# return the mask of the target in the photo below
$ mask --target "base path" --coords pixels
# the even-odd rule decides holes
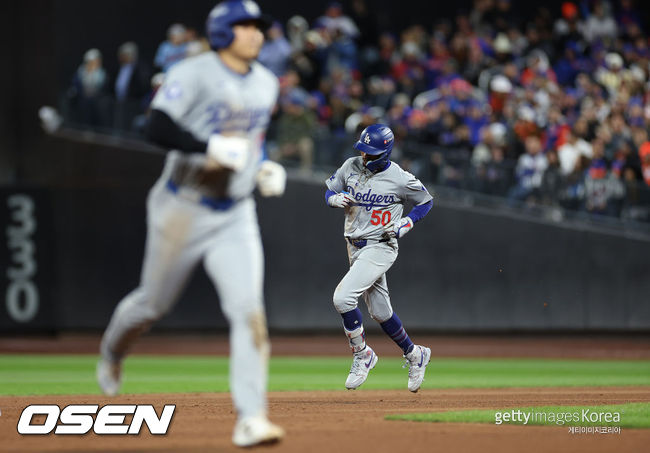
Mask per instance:
[[[568,427],[500,426],[489,424],[449,424],[388,421],[383,418],[387,414],[478,408],[512,408],[536,405],[592,405],[650,401],[650,388],[528,388],[524,389],[483,389],[423,390],[417,394],[401,391],[280,392],[270,394],[270,418],[287,429],[287,437],[283,442],[263,450],[292,453],[330,453],[358,451],[377,453],[462,452],[506,452],[520,453],[566,451],[591,453],[634,452],[644,451],[650,443],[650,430],[622,429],[620,434],[570,434]],[[152,394],[122,396],[111,399],[95,396],[0,397],[0,436],[3,452],[46,452],[50,451],[105,452],[112,451],[225,452],[241,451],[231,445],[230,438],[235,419],[229,394]],[[176,404],[177,408],[168,434],[164,436],[151,436],[145,426],[139,436],[99,436],[91,433],[83,436],[19,436],[15,430],[21,409],[30,404],[58,404],[62,406],[81,403],[100,404],[154,404],[159,412],[164,404]]]

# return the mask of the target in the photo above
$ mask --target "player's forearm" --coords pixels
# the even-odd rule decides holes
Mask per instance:
[[[153,109],[150,114],[149,121],[147,127],[146,133],[149,140],[161,146],[185,152],[204,152],[207,147],[207,143],[197,140],[191,133],[180,128],[167,114],[160,110]]]
[[[414,206],[408,215],[415,224],[420,220],[425,216],[426,216],[431,209],[433,204],[433,199],[423,204]]]

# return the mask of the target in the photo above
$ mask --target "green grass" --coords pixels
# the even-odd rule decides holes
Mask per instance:
[[[551,406],[518,408],[514,409],[530,415],[527,423],[523,422],[517,413],[517,420],[511,421],[501,420],[503,424],[523,425],[572,426],[617,426],[623,428],[650,428],[650,403],[628,403],[628,404],[593,406]],[[484,423],[495,424],[497,412],[511,412],[513,409],[490,409],[486,410],[472,410],[441,412],[391,415],[385,417],[390,420],[401,420],[427,422],[463,423]],[[595,413],[608,413],[612,414],[609,422],[605,417],[591,421],[590,416]],[[581,412],[588,409],[587,418],[583,417]],[[620,420],[613,419],[615,413],[619,413]],[[558,418],[562,418],[563,422],[558,423]]]
[[[579,386],[650,386],[650,361],[606,361],[584,360],[516,359],[445,359],[432,359],[427,371],[427,376],[422,388],[481,388]],[[94,374],[97,357],[89,355],[0,355],[0,395],[92,394],[99,393]],[[228,392],[228,357],[190,356],[135,356],[128,357],[125,363],[123,393],[212,392]],[[306,390],[341,390],[351,363],[349,357],[273,357],[270,364],[269,391]],[[403,389],[406,385],[407,370],[401,368],[403,361],[397,358],[382,357],[362,389]]]

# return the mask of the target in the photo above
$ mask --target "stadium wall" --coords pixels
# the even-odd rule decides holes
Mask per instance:
[[[650,280],[647,276],[647,258],[650,254],[650,241],[585,227],[566,226],[489,210],[460,206],[439,197],[432,212],[400,243],[400,256],[388,275],[393,305],[410,329],[434,331],[650,331]],[[0,254],[0,294],[5,299],[0,307],[0,333],[104,328],[118,300],[137,285],[145,240],[145,199],[162,166],[162,156],[154,152],[129,152],[110,146],[91,145],[60,138],[44,138],[50,169],[48,180],[38,185],[0,188],[0,224],[5,225]],[[285,198],[259,200],[259,211],[266,256],[266,299],[270,328],[291,331],[340,329],[340,319],[330,303],[333,290],[347,268],[342,213],[323,204],[324,183],[291,180]],[[226,329],[215,293],[205,274],[200,270],[174,310],[157,327],[163,329]],[[37,310],[30,316],[36,291]]]

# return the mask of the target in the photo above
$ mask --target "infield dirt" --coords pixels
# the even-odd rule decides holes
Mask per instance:
[[[384,419],[385,414],[445,410],[542,405],[591,405],[650,400],[650,388],[592,388],[528,389],[423,390],[417,394],[405,391],[373,391],[292,392],[270,393],[270,418],[287,429],[287,437],[282,443],[267,447],[268,451],[296,453],[333,453],[351,451],[378,452],[514,452],[518,453],[570,451],[577,452],[640,452],[645,450],[650,442],[650,430],[622,429],[620,434],[570,434],[567,427],[504,426],[471,424],[448,424],[389,421]],[[0,397],[0,437],[4,452],[39,452],[52,451],[105,452],[129,451],[214,452],[237,451],[229,442],[235,419],[229,394],[149,394],[122,396],[110,399],[98,396]],[[153,404],[159,409],[165,404],[176,404],[177,408],[168,434],[164,436],[151,436],[145,427],[139,436],[100,436],[93,434],[82,436],[22,436],[16,433],[16,423],[23,408],[29,404],[86,404]]]
[[[510,408],[547,405],[595,405],[634,402],[650,402],[650,387],[455,389],[424,389],[415,395],[407,391],[380,391],[376,390],[304,392],[279,392],[269,394],[270,418],[288,430],[286,439],[278,445],[265,447],[266,451],[294,453],[340,453],[356,451],[372,453],[451,452],[512,452],[520,453],[543,452],[642,452],[650,445],[650,430],[622,429],[620,434],[570,434],[568,427],[500,426],[489,424],[449,424],[388,421],[383,418],[388,414],[486,408]],[[196,452],[222,452],[241,451],[232,446],[230,438],[235,419],[229,394],[161,394],[127,395],[109,399],[96,395],[0,397],[0,452],[42,452],[51,451],[100,452],[135,451]],[[82,436],[20,436],[15,428],[21,412],[28,404],[57,404],[61,406],[84,403],[99,404],[153,404],[159,409],[165,404],[176,404],[176,410],[168,435],[152,437],[145,427],[139,436],[100,436],[93,434]],[[648,358],[648,343],[628,340],[596,339],[565,341],[516,341],[503,339],[490,342],[483,338],[445,339],[437,337],[427,344],[445,345],[445,352],[452,350],[459,356],[572,356],[596,358]],[[94,352],[98,338],[73,337],[53,339],[0,340],[0,353],[51,352]],[[134,352],[221,353],[227,351],[227,342],[213,338],[199,342],[203,348],[194,348],[191,341],[182,348],[178,338],[170,341],[148,337],[143,339]],[[340,354],[345,344],[336,338],[331,340],[315,337],[308,349],[309,339],[274,339],[274,353],[314,354]],[[429,369],[426,378],[435,380],[435,369]],[[388,350],[391,344],[378,341],[377,346]]]

